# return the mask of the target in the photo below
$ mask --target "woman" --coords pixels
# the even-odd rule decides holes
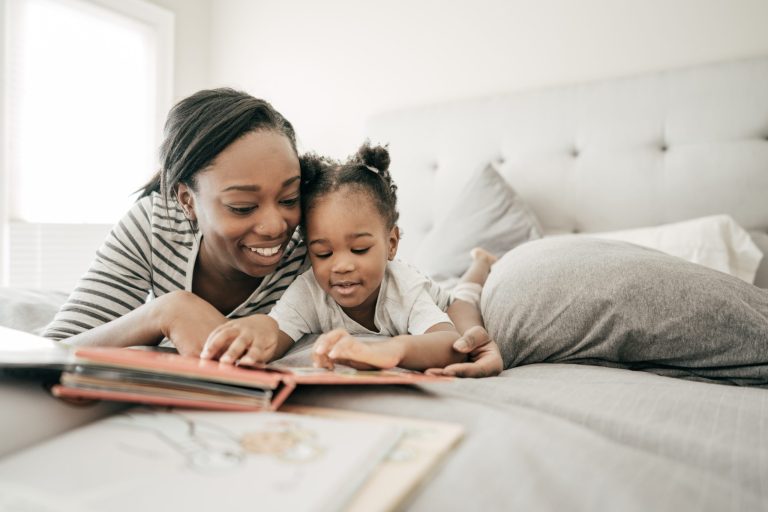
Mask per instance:
[[[220,356],[221,362],[233,362],[239,346],[249,345],[244,361],[270,361],[282,355],[289,347],[278,342],[277,324],[265,315],[297,275],[309,268],[305,248],[295,228],[299,224],[301,168],[292,125],[268,103],[232,89],[203,90],[181,101],[169,112],[161,152],[161,169],[144,188],[139,200],[109,234],[92,265],[43,335],[78,345],[122,346],[158,344],[163,338],[171,339],[181,354],[199,355],[204,345],[222,343],[234,348]],[[502,369],[497,347],[489,341],[477,311],[475,326],[456,326],[467,334],[456,342],[456,349],[469,354],[472,362],[446,368],[446,373],[473,377],[497,373]]]

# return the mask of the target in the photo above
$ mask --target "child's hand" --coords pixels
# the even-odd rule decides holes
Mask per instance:
[[[320,336],[315,343],[312,354],[315,367],[333,369],[335,363],[346,365],[360,370],[373,369],[383,369],[395,367],[402,359],[404,355],[404,346],[394,338],[378,342],[364,342],[357,339],[343,329],[336,329]]]
[[[236,362],[244,364],[266,363],[274,357],[278,343],[278,325],[272,318],[265,315],[258,314],[228,321],[213,330],[206,341],[200,357],[204,359],[218,359],[223,363],[232,363]]]

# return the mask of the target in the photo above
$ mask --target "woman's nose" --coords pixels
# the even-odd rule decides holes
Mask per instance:
[[[286,221],[277,209],[273,208],[264,208],[261,213],[256,219],[254,230],[260,236],[267,238],[278,238],[286,232],[288,225]]]

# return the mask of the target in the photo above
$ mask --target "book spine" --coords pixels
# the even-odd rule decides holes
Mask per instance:
[[[282,381],[283,385],[274,393],[272,401],[270,406],[270,410],[275,411],[284,403],[287,398],[296,387],[296,382],[292,378],[288,376],[284,376]]]

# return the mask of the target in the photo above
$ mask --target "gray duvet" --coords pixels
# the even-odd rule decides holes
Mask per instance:
[[[534,364],[506,370],[498,377],[450,382],[417,387],[299,387],[289,399],[289,403],[339,408],[455,422],[465,425],[466,436],[435,473],[406,504],[406,510],[643,511],[768,510],[768,390],[702,383],[613,368],[567,364]],[[300,351],[288,359],[298,364]]]

